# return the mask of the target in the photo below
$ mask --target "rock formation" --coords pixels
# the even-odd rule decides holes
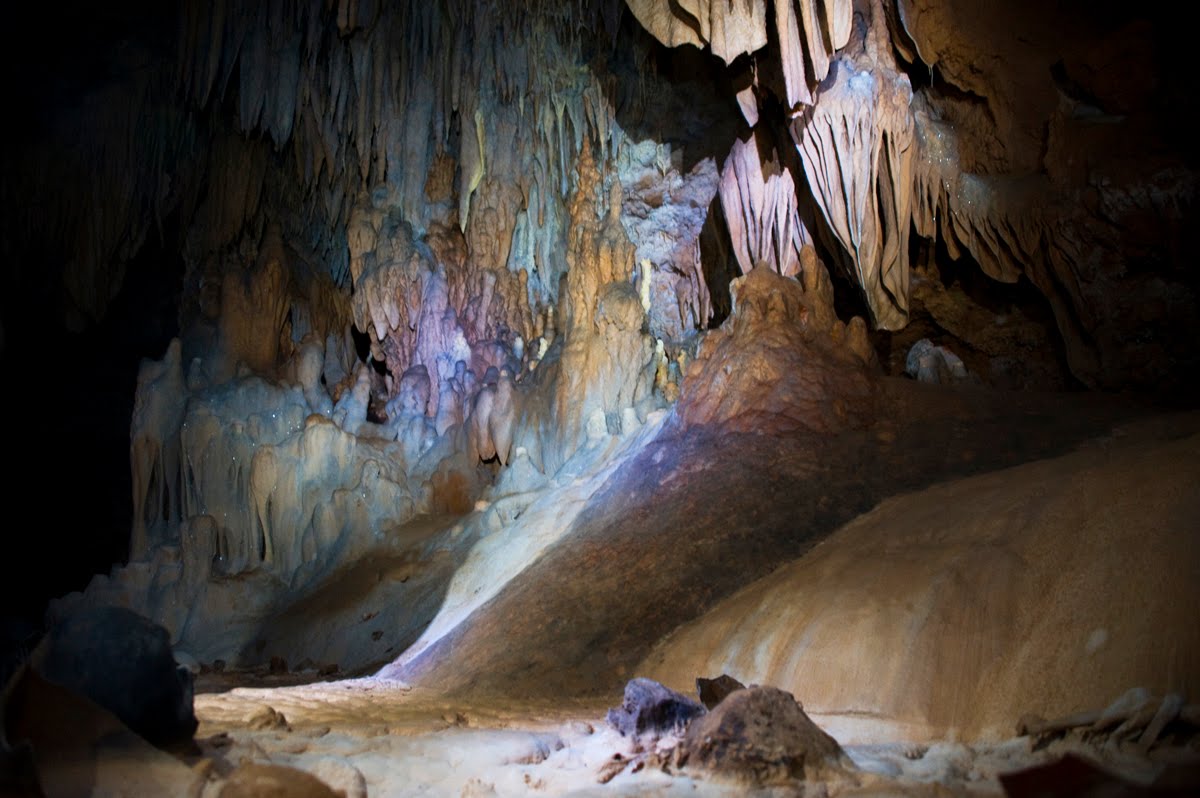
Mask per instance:
[[[720,778],[728,779],[751,788],[802,780],[817,781],[829,777],[830,772],[854,766],[835,740],[811,721],[793,695],[777,688],[753,686],[730,694],[710,712],[690,724],[682,743],[682,752],[688,767],[705,769]]]
[[[1193,685],[1195,637],[1172,608],[1193,595],[1181,582],[1156,600],[1150,575],[1195,563],[1192,548],[1157,536],[1196,516],[1175,480],[1194,471],[1189,424],[1153,453],[1124,452],[1088,478],[1108,492],[1080,494],[1079,545],[1038,526],[1036,500],[1014,492],[989,525],[977,517],[988,503],[960,485],[941,496],[972,511],[950,530],[894,495],[1065,451],[1133,412],[1133,405],[1084,392],[1149,392],[1151,401],[1194,405],[1200,299],[1194,267],[1197,167],[1187,134],[1197,117],[1186,41],[1170,9],[972,0],[661,0],[212,3],[190,1],[129,9],[111,4],[63,16],[32,68],[16,47],[2,48],[15,93],[3,159],[0,312],[4,415],[18,431],[12,506],[56,485],[55,534],[17,534],[0,581],[17,586],[28,562],[80,569],[16,597],[38,620],[113,604],[149,617],[200,665],[245,669],[307,660],[458,695],[600,695],[653,665],[672,688],[705,672],[776,684],[815,707],[837,700],[921,728],[986,733],[1019,700],[1051,716],[1073,712],[1067,701],[1021,691],[1031,668],[1071,681],[1050,634],[1084,621],[1149,658],[1145,671],[1116,658],[1059,694],[1090,703],[1138,678],[1161,694]],[[1158,497],[1139,557],[1111,524],[1125,483]],[[1012,593],[1050,593],[1057,560],[1074,562],[1095,600],[1067,596],[1035,618]],[[907,554],[860,516],[882,500],[903,517],[924,519]],[[1119,623],[1131,606],[1165,619],[1177,648],[1162,648]],[[994,702],[965,709],[962,689],[935,692],[947,671],[990,680]],[[806,769],[788,752],[746,767],[754,784]],[[898,557],[873,579],[887,595],[847,589],[882,550]],[[841,684],[847,650],[884,694]],[[9,30],[45,30],[44,10],[23,5]],[[821,696],[815,704],[794,681],[797,661]],[[1009,673],[988,671],[1010,647],[1022,653]],[[788,702],[773,694],[766,709],[799,725]],[[971,641],[965,653],[946,653],[947,629]],[[121,420],[104,431],[90,419],[106,408]],[[1086,462],[1044,476],[1071,484]],[[884,630],[846,607],[900,621]],[[1043,641],[1026,652],[1017,628]]]
[[[101,606],[86,608],[54,625],[29,662],[39,676],[90,700],[111,712],[138,734],[154,744],[163,745],[191,739],[197,727],[193,706],[193,674],[176,664],[166,629],[127,609]]]

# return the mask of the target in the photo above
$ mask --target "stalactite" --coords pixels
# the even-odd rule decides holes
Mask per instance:
[[[759,262],[766,262],[781,275],[790,276],[800,271],[800,249],[813,241],[798,214],[795,182],[789,170],[775,162],[761,163],[756,135],[752,133],[748,140],[735,142],[723,167],[720,185],[722,208],[728,224],[735,254],[743,274],[749,273]]]
[[[752,53],[767,45],[766,22],[767,14],[765,0],[746,0],[742,2],[729,3],[722,0],[702,0],[689,4],[689,8],[677,8],[662,0],[628,0],[627,4],[640,23],[662,43],[671,47],[688,44],[700,47],[709,46],[714,54],[723,59],[727,64],[743,53]]]
[[[765,0],[749,0],[731,3],[707,0],[680,5],[659,0],[628,0],[628,6],[643,27],[662,43],[671,47],[687,44],[708,48],[728,65],[741,55],[757,53],[769,43],[768,24],[773,25],[783,83],[785,104],[792,109],[812,103],[811,89],[826,77],[830,57],[847,44],[850,36],[853,12],[853,0],[778,0],[772,4],[773,19],[769,19]],[[748,108],[745,116],[752,126],[756,124],[757,112]]]
[[[791,130],[799,148],[809,186],[833,233],[852,257],[856,271],[854,277],[862,289],[877,327],[896,330],[908,322],[908,242],[911,214],[914,148],[910,85],[906,77],[882,65],[839,57],[833,65],[834,79],[824,84],[814,106],[801,118],[792,123]]]
[[[450,206],[425,202],[424,187],[435,164],[460,125],[456,167],[466,175],[457,195],[458,222],[469,237],[477,194],[491,170],[492,150],[504,148],[506,165],[493,179],[520,186],[520,207],[498,208],[488,231],[504,241],[497,249],[500,265],[526,271],[531,300],[556,302],[564,223],[576,156],[587,138],[603,164],[617,153],[623,136],[610,103],[613,79],[578,62],[582,32],[617,24],[621,0],[604,0],[567,7],[548,2],[517,8],[503,3],[385,4],[307,1],[268,4],[223,0],[215,6],[193,1],[179,5],[175,70],[144,75],[93,97],[74,131],[54,143],[79,156],[76,165],[61,164],[53,146],[45,149],[48,174],[76,171],[53,182],[67,200],[54,203],[62,220],[48,223],[45,214],[27,224],[28,238],[52,241],[65,250],[70,291],[83,315],[98,316],[120,282],[122,265],[146,236],[142,219],[160,219],[183,201],[190,210],[208,185],[227,205],[206,204],[199,217],[182,219],[194,257],[227,246],[242,228],[261,227],[266,207],[303,207],[310,228],[300,232],[313,250],[328,254],[329,273],[343,286],[349,277],[351,255],[335,253],[359,191],[384,189],[419,235],[433,223],[447,223]],[[222,142],[231,130],[252,143],[265,136],[287,166],[265,148],[248,147],[256,161],[235,153],[233,162],[213,157],[198,161],[219,172],[189,166],[214,142],[228,155],[234,148]],[[209,122],[211,111],[233,105],[232,122]],[[520,221],[526,246],[518,258],[509,257]],[[260,176],[280,167],[293,176],[273,179],[270,194]],[[106,141],[122,141],[128,150],[120,155],[104,151]],[[37,195],[6,181],[6,196]],[[20,241],[5,246],[20,260]]]
[[[915,139],[919,154],[913,180],[913,222],[918,235],[944,241],[951,258],[957,260],[966,251],[989,277],[1012,284],[1025,274],[1049,302],[1066,347],[1068,363],[1073,373],[1084,381],[1094,381],[1100,366],[1092,344],[1095,324],[1089,303],[1080,287],[1078,277],[1081,246],[1059,222],[1073,212],[1053,203],[1050,183],[1045,176],[984,176],[962,171],[955,129],[932,117],[925,105],[919,103],[915,115]]]
[[[201,528],[219,556],[213,576],[261,573],[296,588],[315,570],[365,549],[371,535],[429,507],[405,479],[439,432],[452,438],[457,425],[485,421],[490,443],[505,462],[518,445],[515,432],[538,438],[536,468],[557,469],[586,439],[634,429],[656,405],[646,314],[630,278],[634,247],[622,222],[623,188],[615,163],[628,143],[612,104],[622,95],[602,56],[584,63],[584,41],[614,2],[392,4],[309,2],[250,3],[226,0],[213,18],[199,1],[181,7],[177,73],[164,73],[130,104],[124,94],[97,97],[94,116],[82,114],[76,140],[96,139],[84,153],[62,223],[95,261],[122,263],[136,248],[153,218],[186,199],[182,326],[191,331],[165,389],[187,414],[157,445],[140,433],[132,455],[140,474],[135,500],[143,523],[135,553]],[[678,286],[677,327],[704,326],[712,312],[693,239],[660,265],[663,286]],[[387,425],[366,418],[382,391],[394,399],[423,369],[429,388],[420,417],[399,420],[384,401]],[[515,427],[527,385],[517,383],[525,356],[545,365],[537,376],[545,400]],[[369,339],[370,355],[388,375],[357,362],[350,322]],[[487,420],[466,415],[486,379],[494,405]],[[716,167],[710,162],[696,181],[715,191]],[[696,203],[697,229],[713,193]],[[106,276],[81,261],[80,277]],[[646,97],[630,99],[645,112]]]
[[[805,73],[804,51],[802,47],[800,25],[794,5],[790,0],[781,0],[774,3],[776,34],[780,49],[780,57],[785,87],[787,106],[792,108],[802,104],[811,104],[812,96],[808,87],[808,78]],[[814,62],[814,73],[823,73],[822,66],[827,70],[828,58],[821,46],[812,55],[814,59],[821,59]],[[805,18],[806,32],[813,22],[807,12]],[[811,0],[800,0],[806,13],[810,4]]]

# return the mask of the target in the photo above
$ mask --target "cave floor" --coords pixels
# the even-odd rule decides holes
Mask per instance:
[[[1151,758],[1071,737],[1038,748],[1031,737],[975,743],[948,741],[917,744],[902,739],[844,746],[857,769],[828,781],[750,789],[649,760],[639,764],[640,749],[605,723],[606,703],[597,700],[527,701],[473,699],[459,704],[438,693],[392,681],[368,678],[281,687],[248,686],[196,696],[196,712],[201,724],[195,738],[202,756],[220,774],[248,761],[290,766],[320,775],[329,785],[349,796],[486,795],[682,795],[705,796],[821,794],[845,796],[1004,795],[1000,777],[1077,754],[1126,777],[1148,783],[1173,752],[1159,748]],[[820,726],[837,727],[838,717],[813,715]],[[669,736],[659,744],[662,749],[674,742]],[[607,705],[620,703],[618,694]]]
[[[539,555],[522,555],[509,589],[471,614],[469,634],[444,634],[445,642],[425,649],[424,665],[393,676],[317,681],[317,670],[272,674],[264,670],[203,673],[196,679],[196,744],[172,757],[135,741],[105,754],[111,723],[67,753],[88,764],[79,778],[95,787],[126,784],[111,794],[216,795],[247,762],[280,765],[311,773],[347,796],[628,795],[1006,795],[1001,779],[1076,752],[1125,780],[1117,789],[1151,784],[1171,756],[1197,763],[1194,738],[1182,750],[1159,745],[1145,755],[1103,739],[1073,733],[1051,741],[1022,737],[936,739],[881,721],[865,730],[862,717],[825,713],[806,695],[812,719],[842,744],[856,767],[819,783],[792,783],[754,791],[680,767],[621,736],[605,722],[606,710],[619,704],[625,679],[644,674],[646,656],[665,633],[704,612],[738,585],[717,585],[723,569],[746,562],[740,582],[796,557],[890,494],[917,490],[948,479],[1058,455],[1090,441],[1075,457],[1100,462],[1142,442],[1191,440],[1200,428],[1200,414],[1150,415],[1120,403],[928,391],[900,383],[884,383],[883,404],[892,411],[875,425],[830,439],[808,434],[756,436],[707,428],[676,439],[658,436],[609,472],[594,475],[604,488],[576,497],[582,519]],[[363,579],[351,578],[344,591],[322,595],[320,604],[362,619],[365,597],[354,590]],[[130,791],[134,771],[170,791]],[[438,521],[418,530],[420,540],[437,540]],[[496,553],[514,542],[495,531]],[[990,506],[971,500],[969,511],[985,515]],[[1077,471],[1064,471],[1056,485],[1076,480]],[[309,614],[309,628],[330,631]],[[521,518],[540,517],[532,503]],[[1036,707],[1012,706],[1013,717]]]
[[[603,525],[606,557],[583,557],[580,571],[544,557],[541,565],[553,575],[520,580],[533,592],[510,616],[495,608],[480,614],[476,633],[453,640],[446,650],[430,649],[428,667],[411,669],[417,679],[375,677],[296,684],[305,675],[238,672],[202,675],[197,683],[197,760],[223,776],[245,761],[291,766],[315,774],[348,796],[507,795],[1018,795],[1000,779],[1077,754],[1125,780],[1119,789],[1151,784],[1172,756],[1195,762],[1196,751],[1156,747],[1148,754],[1079,733],[1055,739],[929,739],[880,721],[864,734],[860,718],[812,712],[812,719],[841,742],[857,768],[816,784],[793,783],[755,790],[707,777],[637,747],[606,724],[605,711],[621,702],[621,685],[661,630],[645,629],[648,608],[680,605],[700,576],[667,580],[680,589],[659,589],[663,581],[630,577],[629,563],[649,563],[659,575],[700,567],[710,576],[746,547],[720,548],[720,556],[676,558],[664,566],[654,535],[634,511],[639,483],[658,486],[653,498],[658,515],[675,510],[665,485],[689,485],[707,506],[681,500],[676,516],[692,519],[692,542],[703,528],[729,528],[742,502],[756,502],[763,511],[746,511],[743,521],[795,506],[800,479],[793,480],[785,502],[774,495],[785,456],[758,462],[774,449],[760,438],[754,447],[733,438],[718,440],[724,451],[739,453],[719,471],[727,487],[721,502],[712,502],[712,485],[693,475],[704,471],[698,450],[680,449],[659,475],[653,445],[639,455],[646,463],[623,470],[597,497],[595,507],[618,507],[633,547],[621,557],[612,556],[615,536],[602,513],[587,514],[590,525]],[[875,474],[890,487],[910,488],[966,470],[983,470],[1055,454],[1136,414],[1107,404],[1072,403],[1073,413],[1035,399],[979,404],[979,395],[960,394],[962,412],[945,404],[945,394],[914,393],[904,389],[893,395],[901,423],[892,437],[885,425],[868,430],[861,448],[847,447],[844,435],[836,452],[856,477],[842,484],[825,472],[797,467],[809,489],[832,490],[870,504],[889,493],[862,476]],[[530,620],[563,615],[583,583],[614,608],[599,618],[609,628],[635,606],[639,622],[618,647],[596,645],[589,618],[576,612],[569,630]],[[1193,432],[1200,417],[1165,415],[1124,435],[1173,438]],[[786,449],[805,463],[821,460],[816,438],[800,449],[792,436]],[[610,581],[598,580],[597,573],[610,565],[615,571]],[[542,667],[516,666],[513,657]],[[701,434],[696,446],[713,442]],[[520,617],[518,625],[496,621]]]

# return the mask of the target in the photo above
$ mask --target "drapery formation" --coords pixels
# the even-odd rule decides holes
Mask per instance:
[[[813,242],[798,214],[796,188],[790,171],[774,159],[763,165],[755,133],[746,141],[735,141],[724,167],[720,185],[720,196],[735,255],[743,274],[749,273],[759,262],[766,262],[784,276],[795,275],[800,269],[800,248]]]
[[[852,257],[857,279],[878,328],[897,329],[906,325],[908,306],[908,245],[913,187],[913,124],[909,105],[912,92],[907,79],[889,70],[861,69],[847,59],[837,60],[833,79],[824,86],[813,107],[790,127],[799,147],[808,184],[834,235]]]
[[[1177,150],[1159,131],[1161,108],[1146,98],[1158,45],[1138,13],[1082,26],[1063,10],[1025,1],[1009,9],[984,2],[744,0],[730,2],[626,0],[636,17],[662,44],[703,47],[722,60],[741,114],[752,129],[788,127],[799,155],[799,165],[768,166],[739,141],[722,167],[721,195],[740,268],[760,257],[785,274],[793,268],[792,248],[763,242],[780,239],[777,221],[792,220],[785,186],[790,179],[809,235],[832,250],[830,260],[859,288],[875,327],[895,331],[909,322],[909,233],[944,244],[950,259],[970,258],[991,278],[1010,284],[1027,277],[1050,305],[1072,375],[1090,386],[1115,385],[1128,377],[1144,383],[1148,372],[1182,356],[1194,325],[1184,321],[1195,301],[1173,242],[1197,194],[1195,172],[1164,156]],[[1146,306],[1175,308],[1154,321],[1154,329],[1132,337],[1114,331],[1146,323]],[[1149,135],[1145,154],[1130,153],[1128,140]],[[1178,265],[1147,272],[1141,265],[1153,260]],[[909,72],[923,83],[914,91]]]
[[[854,30],[854,5],[848,0],[779,0],[769,3],[687,4],[629,0],[630,8],[651,33],[666,45],[690,44],[708,47],[728,64],[747,53],[755,66],[738,95],[739,104],[752,127],[759,123],[759,98],[771,90],[784,103],[792,136],[803,161],[803,176],[776,162],[764,165],[752,143],[736,142],[722,172],[721,195],[736,255],[744,273],[762,259],[784,275],[796,272],[799,247],[812,240],[797,211],[797,185],[806,187],[838,243],[847,251],[854,266],[853,278],[860,286],[876,326],[895,330],[908,322],[908,235],[913,188],[911,88],[890,54],[882,3],[869,3],[859,10],[859,29]],[[854,57],[837,56],[842,49]]]

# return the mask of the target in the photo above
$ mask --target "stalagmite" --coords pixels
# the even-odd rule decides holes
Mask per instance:
[[[334,408],[332,418],[335,424],[353,436],[366,421],[371,389],[370,377],[366,366],[360,366],[356,375],[353,387],[341,396]]]
[[[315,340],[310,338],[299,349],[296,356],[296,377],[312,412],[328,417],[332,416],[333,404],[328,392],[321,381],[326,361],[325,345],[319,338]]]

